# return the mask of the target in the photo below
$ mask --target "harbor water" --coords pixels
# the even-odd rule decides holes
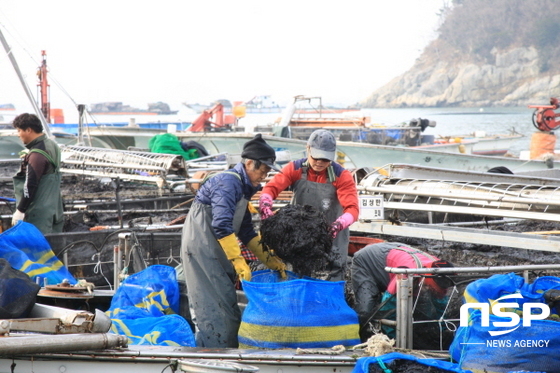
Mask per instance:
[[[515,142],[510,149],[509,153],[517,158],[521,151],[528,151],[532,134],[537,131],[532,122],[533,109],[522,107],[493,108],[407,108],[385,109],[367,109],[339,114],[324,114],[324,116],[334,117],[369,116],[372,124],[389,126],[406,124],[412,119],[419,118],[431,120],[437,122],[435,127],[429,127],[424,131],[424,135],[433,135],[437,138],[441,136],[445,137],[472,134],[483,130],[487,135],[500,134],[507,134],[514,131],[525,136]],[[251,130],[254,126],[270,124],[278,121],[282,114],[249,114],[244,118],[240,119],[239,124],[245,126],[247,130]]]
[[[333,114],[329,114],[327,109],[321,113],[323,117],[370,117],[371,125],[381,125],[390,126],[406,124],[412,119],[422,118],[437,122],[435,127],[429,127],[424,131],[424,135],[433,135],[436,139],[441,136],[445,137],[472,134],[482,131],[489,135],[498,134],[507,134],[514,131],[525,136],[515,142],[510,149],[510,154],[518,158],[521,151],[528,151],[533,133],[537,131],[532,122],[533,109],[526,107],[518,107],[498,108],[492,107],[490,108],[404,108],[382,109],[365,109]],[[186,128],[190,122],[194,121],[199,115],[193,111],[182,109],[175,115],[164,115],[152,116],[140,115],[96,116],[95,122],[100,124],[117,123],[122,126],[132,122],[142,127],[149,128],[166,128],[167,123],[174,123],[178,131]],[[247,113],[244,118],[239,119],[238,125],[244,127],[246,131],[252,131],[257,126],[264,126],[280,122],[283,112],[275,113]],[[59,125],[59,130],[69,131],[67,127],[73,126],[77,128],[77,124]],[[297,114],[293,117],[303,116],[310,117],[317,116],[317,114]],[[89,126],[96,125],[90,122]]]

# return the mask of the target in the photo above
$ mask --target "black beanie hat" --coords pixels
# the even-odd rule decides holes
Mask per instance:
[[[280,170],[274,163],[276,159],[276,153],[274,149],[269,145],[266,142],[262,137],[260,133],[255,135],[255,137],[244,144],[243,149],[241,156],[243,158],[257,160],[265,164],[275,170],[280,172]]]

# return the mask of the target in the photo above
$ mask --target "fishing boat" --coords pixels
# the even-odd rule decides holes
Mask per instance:
[[[0,104],[0,111],[15,111],[15,106],[12,104]]]
[[[339,141],[348,141],[373,144],[429,149],[446,152],[482,155],[505,155],[512,144],[524,135],[517,133],[487,135],[485,131],[477,131],[473,134],[450,136],[437,136],[429,133],[428,129],[436,126],[436,122],[428,119],[417,118],[398,124],[373,123],[370,117],[351,111],[346,111],[341,117],[340,112],[332,112],[322,109],[320,97],[295,96],[292,104],[286,108],[281,118],[272,124],[256,127],[255,131],[268,131],[280,136],[306,140],[312,132],[319,128],[331,131]],[[309,104],[313,109],[302,110],[302,103]],[[311,105],[312,100],[319,99],[319,105]]]
[[[220,371],[257,372],[303,372],[316,373],[337,372],[344,373],[353,371],[357,360],[364,352],[360,349],[337,351],[333,349],[299,350],[283,349],[279,350],[261,349],[242,350],[238,349],[215,349],[174,346],[130,346],[118,336],[101,333],[62,336],[33,336],[19,335],[13,339],[3,338],[0,349],[0,371],[39,371],[48,373],[74,371],[88,373],[102,370],[124,372],[180,371],[185,372]],[[109,172],[115,185],[116,201],[114,206],[104,201],[96,201],[104,208],[116,208],[112,213],[119,215],[124,210],[118,195],[120,189],[118,184],[121,174],[113,170],[127,168],[126,178],[138,181],[153,178],[156,171],[167,176],[168,170],[159,165],[147,164],[147,159],[156,158],[153,154],[126,154],[106,148],[75,149],[77,154],[90,153],[92,161],[64,157],[64,166],[84,176]],[[164,260],[169,264],[177,264],[177,244],[180,240],[180,224],[156,228],[169,231],[156,233],[143,226],[133,233],[134,226],[129,226],[128,232],[110,227],[107,232],[95,230],[98,242],[107,243],[110,237],[119,239],[118,244],[110,245],[109,252],[113,267],[113,283],[118,284],[121,273],[136,264],[132,254],[139,251],[140,241],[131,234],[144,234],[144,240],[152,243],[152,247],[169,253],[165,256],[153,256],[153,250],[143,253],[153,260]],[[449,165],[451,161],[445,162],[442,153],[420,149],[401,149],[397,147],[371,144],[359,144],[348,141],[339,141],[340,162],[355,167],[377,167],[400,155],[399,151],[412,152],[413,164],[421,160]],[[253,137],[254,133],[240,133],[228,131],[220,133],[177,133],[181,140],[196,140],[212,152],[240,154],[244,143]],[[286,160],[304,157],[306,141],[267,136],[266,140],[280,153],[286,155]],[[65,234],[52,234],[47,238],[57,250],[57,255],[70,260],[69,252],[77,243],[76,236]],[[87,214],[94,201],[79,200],[72,204],[72,209],[81,210],[83,217],[94,218],[96,214]],[[73,263],[78,267],[92,264],[102,271],[105,259],[97,252],[86,262]],[[471,166],[483,170],[496,164],[482,157]],[[546,162],[524,162],[526,169],[546,169],[550,167]],[[177,201],[167,201],[160,197],[150,201],[159,207],[158,203],[173,205]],[[458,159],[453,163],[456,168],[470,169]],[[514,168],[512,164],[503,164],[499,158],[485,157],[496,161],[498,165]],[[83,244],[96,246],[93,240],[81,240]],[[92,297],[106,298],[107,294],[98,293]],[[171,237],[175,238],[174,246],[170,245]],[[113,163],[108,167],[108,158],[112,158]],[[141,164],[131,162],[135,157]],[[95,193],[94,199],[98,199],[100,193]],[[132,207],[137,201],[129,201]],[[143,209],[136,208],[131,214]],[[86,303],[94,300],[89,296]],[[137,138],[129,133],[128,138]],[[398,336],[407,339],[407,334]],[[73,297],[65,296],[67,301]]]
[[[512,130],[510,133],[496,134],[488,134],[484,131],[476,131],[473,133],[464,135],[446,136],[436,136],[434,139],[434,144],[444,144],[452,142],[459,142],[476,141],[470,154],[481,155],[487,155],[492,156],[496,155],[501,156],[506,155],[514,142],[525,136]]]
[[[131,345],[115,334],[81,334],[49,336],[23,335],[2,338],[0,358],[0,371],[9,371],[15,365],[18,371],[38,371],[49,373],[60,372],[62,367],[67,371],[97,372],[101,369],[123,372],[141,372],[164,371],[168,368],[180,372],[228,371],[249,372],[308,372],[315,373],[338,372],[353,372],[358,358],[367,356],[363,347],[342,349],[228,349],[175,346],[153,346]],[[468,210],[483,209],[489,214],[522,215],[527,213],[527,208],[541,219],[549,219],[555,215],[554,211],[543,210],[538,204],[553,205],[550,196],[554,196],[558,187],[558,180],[540,180],[531,177],[477,173],[474,178],[472,172],[431,169],[406,165],[388,166],[387,171],[371,174],[359,182],[364,198],[382,193],[393,196],[406,194],[406,198],[387,198],[387,208],[412,209],[410,201],[421,196],[456,200],[457,205],[432,202],[428,208],[422,203],[424,209],[446,209],[449,213],[457,212],[464,213]],[[121,232],[117,229],[107,230],[114,235],[119,232],[118,245],[109,244],[109,252],[115,271],[104,274],[117,282],[120,268],[134,270],[137,260],[130,245],[145,248],[135,252],[148,254],[149,260],[177,259],[181,238],[180,225],[148,231],[141,228],[134,232]],[[558,251],[559,238],[499,231],[478,230],[438,225],[431,228],[433,234],[444,235],[446,240],[482,243],[498,242],[519,248]],[[50,243],[59,250],[58,255],[71,259],[69,264],[83,270],[85,262],[65,248],[72,244],[72,250],[83,251],[73,243],[92,245],[100,242],[107,243],[107,232],[88,232],[89,238],[60,234],[47,235]],[[523,267],[452,268],[454,272],[469,273],[479,271],[493,272],[520,270],[558,269],[560,265],[528,265]],[[423,229],[423,238],[431,227],[400,223],[391,227],[385,221],[384,234],[405,234],[412,235]],[[411,340],[405,331],[414,322],[405,316],[397,322],[404,324],[398,335],[398,347],[410,349]],[[368,233],[382,225],[384,221],[369,221],[365,218],[352,227],[353,231]],[[507,192],[513,190],[508,184],[527,191],[527,183],[536,185],[525,197],[517,197]],[[84,301],[96,304],[98,298],[107,299],[107,293],[100,291]],[[97,208],[110,210],[116,206],[100,202]],[[160,207],[167,203],[160,198],[154,200]],[[442,184],[447,189],[433,188],[432,184]],[[131,207],[139,201],[126,201]],[[448,359],[440,352],[437,359]],[[493,183],[503,188],[488,188]],[[454,188],[457,193],[449,193],[449,188]],[[76,300],[67,295],[65,301]],[[108,260],[100,257],[98,265],[103,261]],[[442,320],[449,325],[453,320]],[[426,356],[430,356],[428,351],[421,351]],[[406,307],[405,300],[399,307]],[[513,210],[508,204],[516,205]],[[481,183],[487,188],[479,188]],[[478,201],[475,207],[473,201]]]
[[[96,103],[91,105],[89,112],[96,115],[173,115],[178,113],[178,110],[171,110],[169,105],[163,102],[149,103],[148,105],[148,109],[141,109],[126,105],[121,102],[103,102],[101,103]]]
[[[245,113],[250,114],[261,114],[280,113],[285,108],[274,101],[270,95],[258,95],[246,101],[232,101],[224,99],[219,99],[207,105],[185,102],[182,104],[199,114],[217,104],[222,104],[225,112],[230,113],[236,110],[241,110]]]

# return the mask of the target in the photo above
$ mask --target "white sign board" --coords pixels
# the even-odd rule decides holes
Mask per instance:
[[[382,195],[360,195],[359,198],[360,211],[359,216],[359,220],[384,220],[383,197]]]

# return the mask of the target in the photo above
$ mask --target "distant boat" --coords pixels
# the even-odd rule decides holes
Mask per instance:
[[[195,104],[184,102],[184,105],[197,113],[201,113],[219,103],[223,105],[225,114],[233,112],[236,108],[240,108],[245,113],[251,114],[256,113],[281,113],[285,108],[277,103],[268,95],[258,95],[247,101],[231,101],[224,99],[217,100],[207,105],[197,103]]]
[[[487,135],[485,131],[478,131],[472,134],[441,137],[423,133],[427,128],[436,126],[436,122],[427,119],[415,118],[406,123],[395,125],[388,125],[377,123],[371,123],[371,117],[351,113],[355,110],[345,110],[341,112],[352,115],[332,116],[340,112],[323,109],[320,97],[313,97],[295,96],[292,105],[288,106],[279,121],[273,125],[256,126],[253,130],[273,133],[277,136],[307,140],[312,132],[320,128],[331,131],[339,141],[395,146],[410,147],[454,153],[503,156],[507,153],[511,145],[523,136],[518,133]],[[296,104],[303,103],[311,104],[311,100],[319,100],[319,104],[315,105],[316,110],[308,115],[296,115],[303,109]]]
[[[89,111],[91,114],[102,115],[173,115],[178,113],[178,110],[171,110],[169,105],[163,102],[149,103],[148,105],[148,109],[141,109],[132,107],[128,105],[125,105],[121,102],[103,102],[101,103],[92,104]]]
[[[15,106],[12,104],[0,104],[0,111],[15,111]]]
[[[191,103],[183,102],[183,105],[190,109],[199,114],[206,110],[207,110],[213,107],[218,103],[222,105],[223,107],[224,113],[228,114],[232,112],[232,106],[233,108],[231,101],[224,99],[219,99],[207,105],[196,103]]]
[[[241,104],[246,107],[245,108],[246,113],[280,113],[286,108],[281,106],[276,102],[268,95],[260,95],[254,97],[250,100]]]

